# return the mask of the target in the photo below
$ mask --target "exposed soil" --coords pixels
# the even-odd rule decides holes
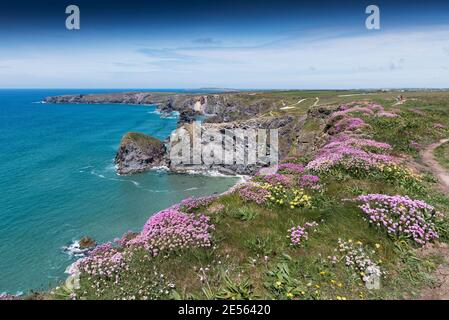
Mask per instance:
[[[428,244],[419,250],[419,255],[424,257],[435,256],[440,256],[444,261],[438,266],[433,275],[435,279],[435,284],[431,286],[425,288],[421,291],[420,300],[449,300],[449,246],[444,243],[437,243],[433,244]]]
[[[436,148],[445,143],[449,142],[449,139],[442,139],[440,141],[430,145],[422,153],[422,160],[425,165],[429,167],[433,174],[437,177],[440,182],[441,188],[448,196],[449,194],[449,172],[439,164],[437,160],[435,159],[434,152]]]
[[[436,281],[435,285],[424,288],[421,293],[420,299],[425,300],[449,300],[449,245],[442,243],[438,243],[434,244],[429,244],[419,250],[419,254],[424,257],[429,256],[438,256],[443,259],[442,263],[436,268],[434,275]],[[440,141],[430,145],[422,152],[422,161],[433,173],[437,177],[440,182],[439,186],[442,191],[449,195],[449,172],[442,167],[435,158],[434,153],[435,149],[441,145],[449,141],[449,139],[442,139]]]

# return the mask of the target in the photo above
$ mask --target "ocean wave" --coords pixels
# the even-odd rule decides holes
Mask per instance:
[[[223,173],[217,170],[186,170],[185,172],[186,174],[195,175],[201,175],[211,177],[227,177],[225,178],[237,177],[241,179],[243,179],[243,177],[247,177],[248,176],[240,175],[232,175]]]
[[[169,190],[163,190],[147,189],[143,189],[143,190],[154,193],[171,193],[175,191]]]
[[[74,262],[67,267],[64,272],[66,274],[72,275],[76,273],[78,270],[78,268],[76,264],[76,261]]]
[[[166,172],[170,170],[167,166],[156,166],[152,168],[151,167],[151,171],[164,172]]]
[[[105,179],[111,181],[115,181],[131,183],[135,186],[138,187],[140,187],[140,183],[134,180],[123,179],[114,177],[106,177],[105,175],[98,173],[94,170],[91,170],[90,173],[91,174],[98,177],[102,179]],[[118,176],[120,176],[119,174]]]
[[[61,249],[70,256],[72,257],[76,257],[81,258],[79,257],[84,257],[89,250],[90,249],[83,249],[80,247],[79,240],[76,240],[71,243],[71,244],[67,246],[63,246]]]

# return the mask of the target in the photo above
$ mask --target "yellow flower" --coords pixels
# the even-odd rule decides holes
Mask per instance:
[[[288,294],[287,292],[287,297],[289,298],[293,298],[293,294],[289,292]]]
[[[376,243],[375,246],[378,250],[381,246],[379,245],[381,244]]]
[[[318,274],[323,275],[327,274],[326,273],[325,271],[322,271]]]

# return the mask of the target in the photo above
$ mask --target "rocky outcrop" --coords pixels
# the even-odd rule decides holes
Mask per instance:
[[[82,250],[93,248],[97,245],[96,241],[90,237],[86,236],[83,236],[79,241],[79,248]]]
[[[180,112],[178,122],[178,126],[183,126],[181,125],[191,123],[196,120],[197,120],[201,113],[196,111],[192,109],[185,109]]]
[[[279,129],[279,160],[289,156],[301,156],[313,153],[322,139],[323,130],[327,117],[339,106],[312,106],[306,114],[301,113],[279,114],[279,99],[274,96],[260,92],[240,92],[212,94],[188,94],[141,92],[129,92],[127,93],[114,93],[58,96],[45,98],[46,103],[79,103],[94,104],[99,103],[157,105],[158,109],[163,113],[179,112],[178,128],[187,127],[194,121],[201,117],[203,121],[203,130],[214,128],[221,130],[230,129]],[[129,174],[145,171],[155,166],[164,165],[171,165],[168,154],[171,147],[170,143],[166,140],[169,150],[165,150],[164,144],[160,141],[151,137],[139,138],[138,134],[124,136],[116,157],[117,171],[121,174]],[[192,170],[196,171],[215,170],[231,174],[250,174],[258,170],[261,166],[226,165],[202,166],[183,165],[170,168],[174,171],[185,171]],[[273,110],[278,114],[273,116]]]
[[[239,120],[247,120],[265,112],[276,108],[276,100],[267,98],[263,96],[259,97],[253,93],[231,93],[209,94],[185,94],[165,93],[143,92],[126,92],[124,93],[112,93],[90,94],[67,95],[48,97],[44,99],[44,103],[51,103],[62,104],[66,103],[77,104],[126,104],[157,105],[159,110],[163,113],[170,113],[174,111],[184,112],[186,117],[180,117],[180,124],[189,123],[192,119],[192,117],[200,114],[206,117],[205,121],[213,123],[228,122]]]
[[[204,137],[205,132],[210,130],[224,134],[226,130],[232,131],[238,129],[242,130],[255,129],[278,129],[279,135],[279,158],[281,159],[287,156],[291,147],[292,141],[296,139],[296,134],[297,130],[296,126],[298,123],[296,117],[287,116],[282,117],[261,117],[243,121],[239,121],[220,123],[203,123],[201,127],[201,134],[203,138],[201,141],[201,150],[210,149],[212,144],[216,145],[215,141],[207,141]],[[266,160],[259,158],[257,163],[248,164],[243,161],[235,161],[231,164],[219,163],[210,164],[200,163],[177,163],[171,162],[169,166],[172,172],[182,172],[195,171],[199,172],[216,171],[226,174],[235,174],[250,175],[255,173],[261,168],[267,165],[268,161],[268,155]],[[240,149],[247,148],[249,143],[245,140],[239,141],[235,136],[234,149]],[[190,135],[190,141],[192,138],[192,128],[190,124],[186,124],[180,128]],[[170,141],[168,151],[181,148],[176,146],[180,141]],[[269,144],[266,148],[269,149]]]
[[[163,142],[153,137],[140,133],[127,133],[122,139],[115,158],[115,163],[117,167],[117,172],[120,174],[132,174],[146,171],[157,166],[166,165],[166,149]]]

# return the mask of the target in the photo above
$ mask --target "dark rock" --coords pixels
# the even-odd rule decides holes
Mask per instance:
[[[197,116],[201,115],[200,114],[200,113],[195,111],[192,109],[186,109],[181,111],[179,116],[178,125],[180,126],[186,123],[191,123],[196,120]]]
[[[90,237],[86,236],[83,236],[79,241],[79,248],[83,250],[86,249],[92,248],[96,246],[97,244],[95,240]]]
[[[117,172],[120,174],[132,174],[146,171],[154,167],[159,166],[166,165],[166,161],[165,157],[166,149],[163,142],[153,137],[140,133],[127,133],[122,139],[115,158],[115,163],[117,166]]]

